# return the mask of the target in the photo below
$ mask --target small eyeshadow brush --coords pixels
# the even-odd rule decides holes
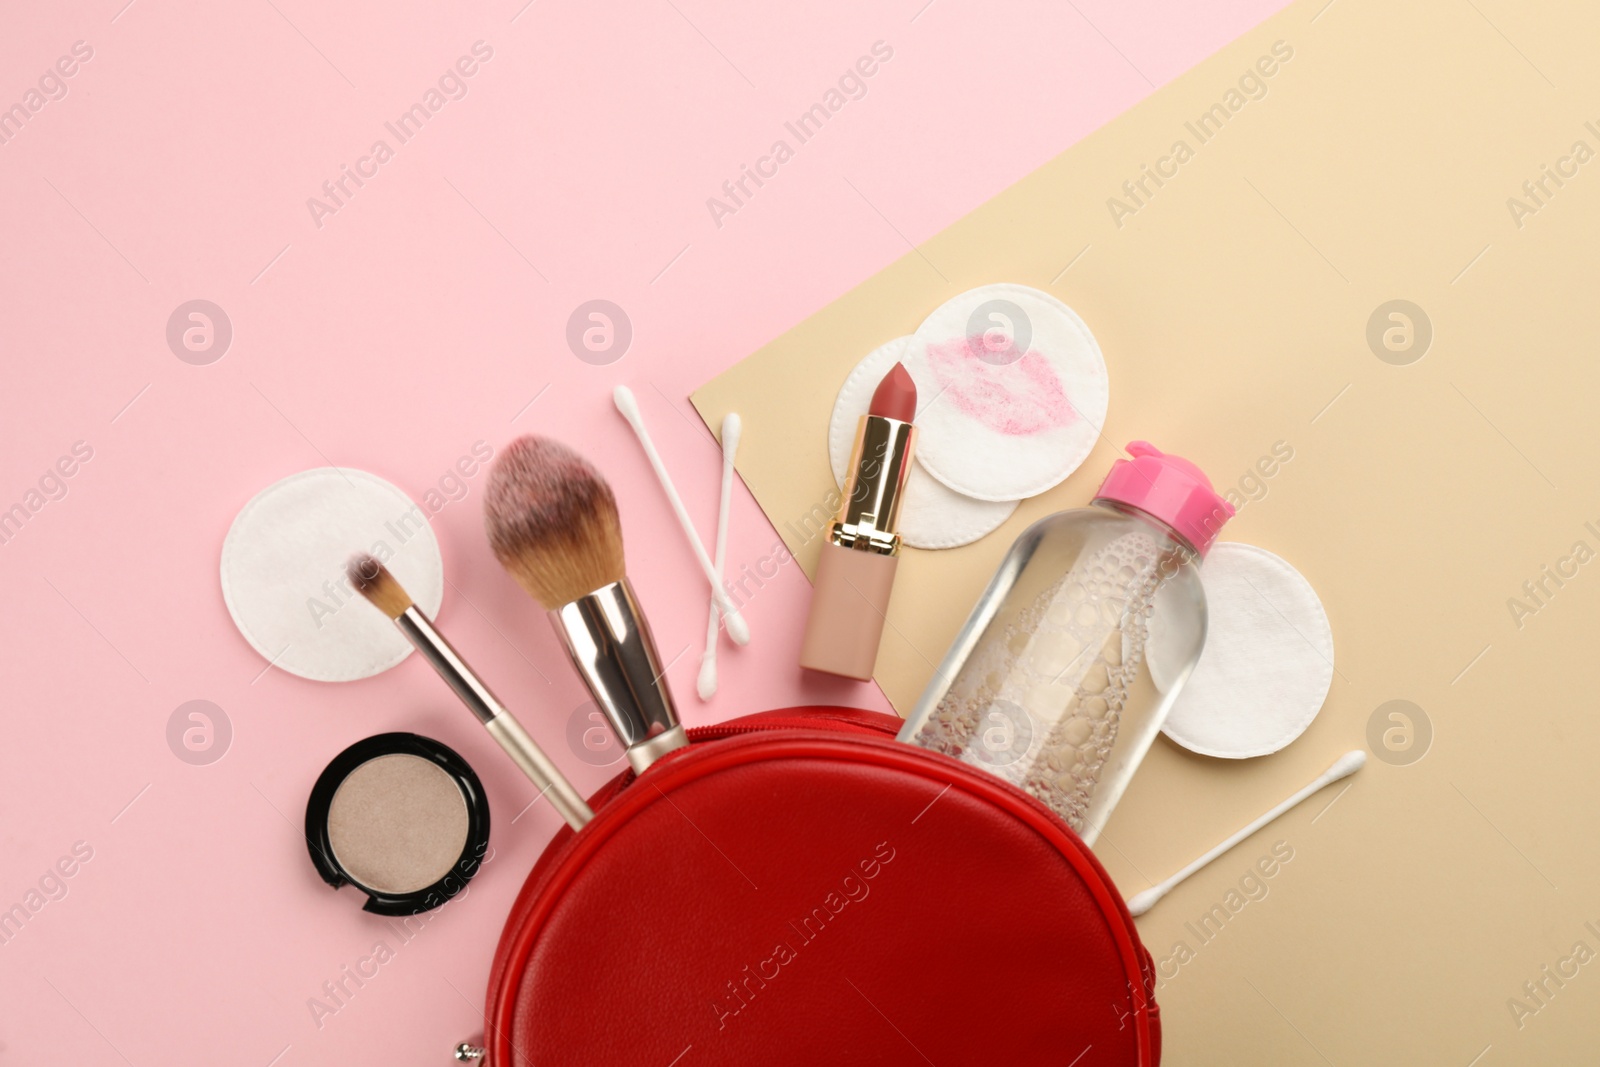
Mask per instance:
[[[574,831],[582,828],[594,815],[586,801],[520,723],[499,701],[416,605],[400,583],[377,559],[367,554],[357,554],[347,564],[347,574],[355,589],[389,617],[465,704],[523,773],[552,803]]]

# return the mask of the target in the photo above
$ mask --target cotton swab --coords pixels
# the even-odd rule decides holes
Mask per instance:
[[[1135,895],[1127,902],[1130,913],[1137,917],[1147,912],[1172,889],[1202,868],[1266,825],[1326,786],[1352,774],[1361,768],[1367,760],[1366,751],[1357,749],[1346,753],[1313,781],[1272,809],[1222,842],[1163,882]]]
[[[720,578],[715,570],[695,529],[683,503],[643,422],[641,412],[632,391],[626,385],[618,385],[614,391],[614,404],[630,424],[662,486],[700,566],[711,587],[731,639],[738,645],[746,645],[749,640],[749,631],[737,608],[723,591]]]
[[[735,460],[742,424],[738,413],[728,413],[723,420],[721,430],[723,462],[714,564],[720,589],[724,572]],[[719,612],[715,595],[710,598],[705,647],[697,680],[697,692],[702,700],[709,701],[716,692],[718,683],[717,670],[718,622]]]

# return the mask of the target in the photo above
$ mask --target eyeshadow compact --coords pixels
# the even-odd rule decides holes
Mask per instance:
[[[321,877],[331,886],[354,885],[369,897],[363,910],[384,915],[412,915],[437,907],[460,892],[476,873],[487,851],[490,828],[488,804],[479,778],[461,756],[442,743],[420,735],[398,732],[376,735],[349,746],[332,761],[317,780],[307,804],[305,834],[311,859]]]

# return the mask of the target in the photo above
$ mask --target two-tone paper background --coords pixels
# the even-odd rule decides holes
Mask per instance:
[[[1097,333],[1109,366],[1112,402],[1101,446],[1065,484],[1023,505],[1001,530],[968,548],[905,555],[877,674],[893,704],[907,712],[1012,538],[1038,516],[1084,503],[1126,441],[1143,438],[1194,460],[1245,503],[1223,534],[1277,551],[1311,579],[1331,616],[1337,651],[1334,687],[1318,721],[1282,754],[1236,764],[1194,756],[1160,741],[1095,849],[1127,894],[1160,880],[1315,776],[1345,749],[1372,744],[1374,757],[1344,794],[1332,788],[1229,853],[1158,905],[1139,926],[1161,969],[1160,1000],[1176,1063],[1579,1063],[1590,1057],[1600,982],[1579,959],[1599,951],[1600,864],[1592,845],[1600,794],[1594,769],[1597,614],[1600,500],[1593,288],[1600,230],[1600,86],[1585,51],[1600,22],[1579,5],[1491,8],[1465,0],[1392,5],[1306,0],[1277,15],[703,388],[694,399],[710,425],[735,408],[746,422],[741,473],[805,566],[818,550],[783,519],[802,515],[831,487],[823,438],[834,392],[853,362],[960,290],[1000,279],[1034,285],[1070,303]],[[1003,926],[1003,901],[980,910]]]

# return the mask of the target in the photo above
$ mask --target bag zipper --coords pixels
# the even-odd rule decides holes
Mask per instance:
[[[899,718],[863,709],[838,709],[832,712],[818,712],[802,716],[787,715],[785,710],[762,713],[723,723],[691,728],[687,731],[691,741],[708,741],[746,734],[763,733],[781,729],[815,729],[818,723],[831,723],[850,727],[849,731],[893,737],[897,734],[900,723]]]

